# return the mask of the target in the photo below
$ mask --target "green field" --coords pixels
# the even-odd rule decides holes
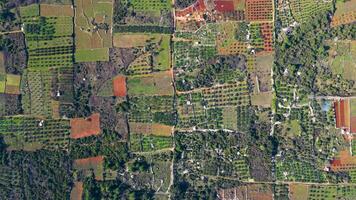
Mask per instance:
[[[165,71],[163,72],[159,72],[146,75],[142,76],[129,76],[127,82],[128,94],[131,96],[143,96],[164,95],[173,95],[172,79],[171,75],[169,71]]]
[[[130,3],[134,9],[134,10],[141,11],[154,11],[158,12],[162,10],[168,10],[172,7],[171,5],[171,1],[167,0],[129,0]],[[128,0],[124,0],[124,2],[128,2]]]
[[[43,70],[26,70],[23,74],[21,84],[22,92],[23,90],[22,97],[22,106],[25,114],[36,116],[43,116],[48,117],[52,116],[51,99],[51,73],[47,70],[41,69]]]
[[[15,150],[19,150],[32,151],[40,149],[47,149],[51,150],[60,149],[64,149],[68,148],[69,142],[69,137],[70,131],[69,120],[65,120],[61,119],[55,120],[51,119],[43,120],[37,118],[18,116],[16,117],[4,117],[0,118],[0,132],[3,134],[5,142],[8,146],[8,149]]]
[[[75,61],[78,62],[85,62],[104,61],[108,61],[109,59],[109,48],[98,48],[94,49],[77,49],[75,53]]]
[[[170,148],[172,147],[173,143],[172,137],[155,136],[151,135],[135,134],[134,133],[130,135],[130,147],[131,151],[138,152],[143,152],[152,151]]]
[[[40,12],[39,4],[33,4],[28,6],[22,7],[20,7],[20,14],[22,18],[32,17],[36,17],[39,16]]]
[[[29,6],[19,8],[25,10],[21,16],[24,26],[24,30],[26,42],[28,49],[28,68],[51,68],[72,66],[73,62],[73,54],[74,50],[73,45],[73,18],[68,16],[46,17],[39,16],[39,13],[34,12],[34,5],[38,8],[37,4]],[[27,13],[33,13],[33,16],[29,14]]]

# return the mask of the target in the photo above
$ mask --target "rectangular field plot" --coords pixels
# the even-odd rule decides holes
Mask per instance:
[[[97,48],[93,49],[77,49],[75,53],[75,61],[78,62],[84,62],[103,61],[108,61],[109,59],[109,48]]]
[[[345,79],[350,80],[356,80],[356,78],[354,75],[356,72],[356,41],[344,40],[337,41],[339,42],[329,41],[330,47],[329,52],[329,62],[331,69],[334,74],[338,74],[343,76]]]
[[[73,63],[73,54],[74,50],[73,43],[73,21],[71,16],[56,16],[44,17],[39,15],[39,13],[35,16],[29,17],[27,16],[29,11],[26,11],[24,15],[21,15],[22,20],[24,23],[24,30],[26,42],[28,49],[28,53],[29,57],[28,62],[28,68],[52,68],[66,66],[71,66]],[[27,7],[22,7],[22,9],[26,10],[30,9]],[[58,15],[62,15],[59,12]]]
[[[292,0],[288,2],[291,10],[291,13],[295,20],[300,23],[306,22],[309,19],[314,16],[318,13],[320,13],[324,11],[331,10],[333,5],[333,1],[325,1],[305,0]]]
[[[75,57],[77,62],[84,62],[108,60],[108,50],[100,50],[96,51],[95,49],[106,49],[112,46],[112,28],[113,2],[110,0],[100,1],[76,0],[75,3],[76,8],[75,15],[75,19],[76,49],[76,53]]]
[[[88,158],[78,159],[74,160],[74,169],[79,171],[83,172],[85,176],[90,176],[92,172],[94,173],[96,181],[97,180],[103,180],[104,164],[104,157],[102,156],[98,156],[94,157],[90,157]]]
[[[114,46],[121,48],[140,48],[140,50],[135,57],[137,57],[129,66],[127,70],[127,74],[135,74],[133,75],[142,74],[146,74],[151,73],[154,71],[162,71],[167,70],[171,67],[170,44],[170,35],[162,34],[136,34],[122,33],[118,33],[114,35]]]
[[[288,181],[309,182],[325,182],[326,180],[326,174],[324,171],[311,163],[305,161],[293,160],[289,158],[287,158],[283,161],[277,161],[276,166],[276,174],[277,180],[284,181]]]
[[[69,135],[70,131],[69,120],[59,119],[50,119],[42,120],[37,118],[27,117],[22,117],[4,117],[0,118],[0,132],[3,134],[5,142],[8,146],[8,150],[19,150],[32,151],[40,149],[44,149],[53,150],[60,149],[64,150],[68,148],[69,140]]]
[[[129,122],[154,123],[159,123],[169,125],[174,125],[175,121],[175,114],[173,108],[174,102],[173,96],[144,96],[140,97],[136,97],[130,98],[130,108],[129,112],[128,117]]]
[[[178,128],[189,128],[193,127],[214,129],[221,128],[244,131],[248,129],[250,122],[251,113],[249,108],[249,96],[247,86],[245,83],[241,82],[242,83],[229,84],[217,86],[209,88],[205,88],[200,91],[191,92],[182,94],[178,94],[178,108],[177,106],[178,114]]]
[[[166,71],[153,73],[145,75],[139,76],[129,76],[127,80],[128,95],[131,96],[144,96],[165,95],[173,95],[172,76],[172,71],[170,70],[171,71]]]
[[[273,19],[273,1],[271,0],[246,0],[246,19],[250,21],[272,21]]]
[[[341,1],[336,1],[336,10],[332,19],[331,23],[331,27],[339,26],[339,25],[352,23],[352,22],[356,21],[356,2],[355,0],[345,1],[339,0]]]
[[[100,126],[100,114],[98,113],[94,113],[96,114],[93,114],[87,118],[74,118],[70,120],[71,131],[70,138],[77,139],[94,135],[98,135],[101,133]]]
[[[273,200],[274,198],[272,185],[268,184],[244,184],[246,185],[235,187],[236,188],[219,189],[218,193],[222,200],[223,199],[246,199],[247,196],[249,198],[247,199],[256,200]]]
[[[167,10],[171,9],[171,1],[169,0],[131,0],[130,3],[134,10],[141,11],[156,11],[158,12],[162,10]],[[129,0],[124,0],[124,2],[127,2]]]
[[[83,182],[74,182],[74,185],[71,191],[70,196],[70,200],[82,200],[83,192]]]
[[[72,6],[73,5],[65,5],[47,4],[40,4],[40,15],[43,16],[47,17],[54,16],[67,16],[74,17],[74,12]]]
[[[129,123],[130,131],[131,133],[148,135],[161,136],[171,136],[173,130],[173,126],[163,125],[165,124],[151,123],[145,123],[131,122]]]
[[[173,141],[172,137],[168,136],[157,136],[151,135],[137,134],[133,133],[135,134],[130,134],[130,150],[134,152],[144,152],[160,150],[164,149],[168,149],[173,147]]]
[[[23,73],[21,82],[22,98],[22,106],[25,114],[36,116],[41,116],[48,117],[52,116],[51,101],[51,75],[49,70],[27,70]]]
[[[20,14],[22,19],[27,18],[35,17],[39,16],[40,12],[40,9],[38,4],[33,4],[28,6],[22,7],[20,7]]]

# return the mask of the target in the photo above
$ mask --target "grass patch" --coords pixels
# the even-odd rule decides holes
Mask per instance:
[[[96,49],[77,49],[77,50],[75,54],[75,61],[78,62],[86,62],[105,61],[109,61],[109,49],[107,48],[98,48]]]
[[[143,76],[134,76],[128,77],[127,84],[128,90],[128,94],[132,96],[137,96],[144,95],[142,96],[163,95],[173,95],[172,79],[171,72],[172,71],[166,71],[162,72],[159,72],[150,74]]]

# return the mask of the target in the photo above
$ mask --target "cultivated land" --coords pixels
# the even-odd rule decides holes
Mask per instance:
[[[177,0],[173,1],[165,0],[54,0],[26,1],[4,0],[0,12],[0,199],[188,199],[303,200],[356,199],[356,115],[355,16],[355,0],[318,1],[314,0]]]

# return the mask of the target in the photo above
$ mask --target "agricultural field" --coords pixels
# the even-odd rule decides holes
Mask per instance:
[[[5,143],[8,145],[8,150],[16,150],[33,151],[41,149],[54,150],[62,149],[64,150],[68,148],[69,142],[69,133],[70,135],[69,126],[69,120],[59,119],[49,119],[43,120],[39,118],[28,117],[24,116],[19,116],[17,117],[3,117],[0,119],[1,127],[1,132],[3,135]]]
[[[241,186],[234,188],[222,189],[220,190],[218,196],[219,194],[220,199],[243,199],[247,196],[249,199],[254,200],[272,200],[273,198],[273,193],[271,185],[265,184],[266,185],[260,184],[249,184],[247,185]]]
[[[63,15],[53,16],[44,16],[40,15],[40,7],[37,3],[32,5],[20,8],[20,13],[22,21],[24,24],[24,30],[29,57],[28,64],[28,68],[48,69],[49,68],[65,67],[72,66],[73,62],[74,45],[73,32],[73,21],[71,16],[66,16],[64,11]]]
[[[140,33],[144,32],[149,33],[171,33],[173,30],[173,15],[172,13],[173,9],[172,2],[168,0],[121,0],[119,1],[115,1],[114,6],[113,20],[114,26],[114,32],[125,32]],[[133,15],[130,13],[136,13]]]
[[[173,147],[172,137],[151,135],[141,134],[132,133],[130,136],[130,150],[134,152],[145,152],[169,149]]]
[[[356,199],[356,116],[355,39],[355,0],[100,0],[64,0],[10,1],[1,2],[0,12],[0,199],[148,199],[169,200],[199,199],[302,200]]]
[[[50,4],[49,4],[40,4],[40,15],[46,17],[50,17],[67,16],[74,17],[74,11],[71,5]]]
[[[113,1],[97,1],[77,0],[73,2],[76,7],[75,14],[75,23],[76,25],[74,29],[76,34],[75,45],[76,46],[75,59],[76,62],[109,61],[109,50],[108,48],[112,47],[112,27],[113,5]]]
[[[25,114],[37,116],[44,116],[48,117],[52,116],[51,97],[51,75],[48,69],[35,69],[37,70],[30,69],[32,70],[27,70],[23,73],[22,77],[21,86],[22,96],[23,94],[22,101],[22,107]]]
[[[244,130],[248,129],[251,115],[251,110],[247,107],[250,105],[247,84],[243,82],[237,82],[233,84],[228,84],[205,88],[193,92],[178,94],[177,100],[178,104],[177,111],[178,109],[178,127],[183,128],[195,127],[216,129],[225,127],[236,128],[233,130]]]
[[[328,41],[329,45],[330,45],[329,54],[329,64],[330,68],[334,74],[339,75],[340,75],[347,80],[355,80],[355,76],[352,75],[355,73],[356,67],[355,63],[356,57],[356,42],[354,41],[349,40],[346,40],[342,41],[338,41],[336,42],[332,41]]]
[[[76,118],[70,119],[70,123],[71,131],[70,138],[75,139],[86,137],[94,135],[98,135],[101,133],[100,128],[100,114],[98,113],[94,113],[96,114],[93,114],[87,118],[83,119],[84,118]]]
[[[133,122],[148,123],[152,122],[155,123],[160,123],[168,125],[174,125],[175,123],[174,114],[175,116],[174,103],[174,99],[170,96],[142,96],[130,98],[130,111],[128,117],[129,122]]]
[[[172,71],[171,70],[167,71],[157,72],[145,75],[137,76],[131,76],[127,77],[127,92],[129,96],[144,96],[165,95],[170,95],[172,96],[174,92],[173,90],[172,83]]]
[[[74,169],[78,171],[77,173],[82,173],[82,177],[84,178],[86,176],[90,176],[91,173],[94,173],[95,179],[98,180],[103,180],[103,169],[104,157],[102,156],[97,156],[95,157],[91,157],[87,158],[79,159],[74,160]]]
[[[251,21],[272,21],[273,19],[273,2],[269,0],[247,0],[245,1],[246,9],[246,20]]]
[[[343,24],[348,24],[352,23],[356,21],[356,1],[352,0],[348,1],[338,0],[335,5],[336,9],[332,19],[331,26],[334,27],[339,26]]]
[[[139,49],[136,55],[136,59],[131,62],[126,71],[126,74],[131,75],[149,74],[153,72],[169,70],[171,65],[170,46],[170,35],[164,34],[141,34],[137,33],[133,34],[127,33],[114,33],[113,43],[115,47],[122,48],[134,48]]]
[[[303,0],[302,1],[296,0],[292,0],[294,1],[290,1],[290,7],[291,13],[295,20],[296,21],[300,23],[304,23],[314,15],[320,12],[326,11],[332,9],[332,1],[323,1]]]

